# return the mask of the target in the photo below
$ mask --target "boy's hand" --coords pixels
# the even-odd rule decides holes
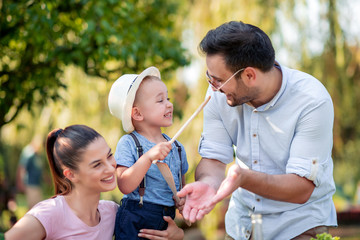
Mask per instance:
[[[149,158],[151,162],[159,160],[164,160],[171,150],[172,147],[170,142],[162,142],[157,144],[147,152],[143,155],[146,155],[148,159]]]
[[[176,208],[179,210],[179,211],[181,215],[185,204],[185,202],[186,198],[180,198],[180,202],[175,201],[175,197],[173,195],[173,200],[174,198]]]

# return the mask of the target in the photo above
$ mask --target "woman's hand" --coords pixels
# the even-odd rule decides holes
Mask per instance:
[[[149,238],[147,239],[156,240],[182,240],[184,237],[184,231],[176,225],[175,221],[170,217],[169,216],[165,216],[163,217],[166,222],[168,222],[168,226],[166,230],[162,230],[146,229],[141,229],[139,235],[138,233],[138,237]]]

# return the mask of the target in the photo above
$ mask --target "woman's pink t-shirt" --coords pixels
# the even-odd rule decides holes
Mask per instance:
[[[97,239],[111,240],[113,236],[114,231],[115,219],[118,206],[115,202],[104,200],[99,201],[98,209],[101,217],[99,224],[93,227],[89,226],[79,219],[67,204],[63,196],[58,196],[54,198],[45,200],[37,204],[27,213],[37,218],[41,223],[45,229],[46,233],[46,239],[56,239],[71,240],[76,239],[99,240]]]

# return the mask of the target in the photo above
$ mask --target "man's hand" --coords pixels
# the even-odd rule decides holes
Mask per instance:
[[[216,192],[214,188],[205,183],[197,181],[193,183],[187,184],[178,194],[179,197],[186,197],[185,204],[183,210],[183,218],[193,223],[197,220],[201,220],[204,216],[212,210],[211,206],[209,204]]]
[[[240,173],[241,169],[238,164],[234,164],[229,168],[227,176],[223,181],[220,186],[216,194],[211,200],[205,207],[206,208],[214,208],[217,203],[221,201],[229,195],[233,193],[239,186],[240,182]]]

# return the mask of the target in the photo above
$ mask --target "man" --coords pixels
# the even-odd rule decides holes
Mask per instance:
[[[233,192],[225,218],[226,231],[229,239],[249,239],[251,235],[251,215],[255,213],[262,214],[264,239],[309,239],[319,233],[328,232],[328,226],[337,226],[335,208],[332,199],[335,189],[333,177],[333,164],[331,156],[333,120],[334,116],[332,100],[325,88],[317,79],[305,73],[288,68],[275,61],[275,53],[269,37],[260,29],[254,26],[240,22],[228,22],[208,32],[200,44],[200,48],[206,55],[207,75],[210,86],[207,93],[213,96],[204,109],[204,127],[199,146],[199,152],[202,158],[197,167],[195,175],[196,182],[189,184],[179,193],[180,197],[187,197],[183,212],[184,218],[194,222],[203,218],[217,203]],[[232,162],[235,153],[236,164],[229,169],[227,177],[224,181],[226,165]]]
[[[42,172],[43,164],[42,159],[40,155],[41,145],[42,142],[40,136],[36,135],[28,145],[22,150],[19,163],[17,170],[17,187],[20,192],[24,192],[26,196],[27,204],[28,209],[30,209],[37,203],[43,200],[43,196],[41,187],[42,177]]]

